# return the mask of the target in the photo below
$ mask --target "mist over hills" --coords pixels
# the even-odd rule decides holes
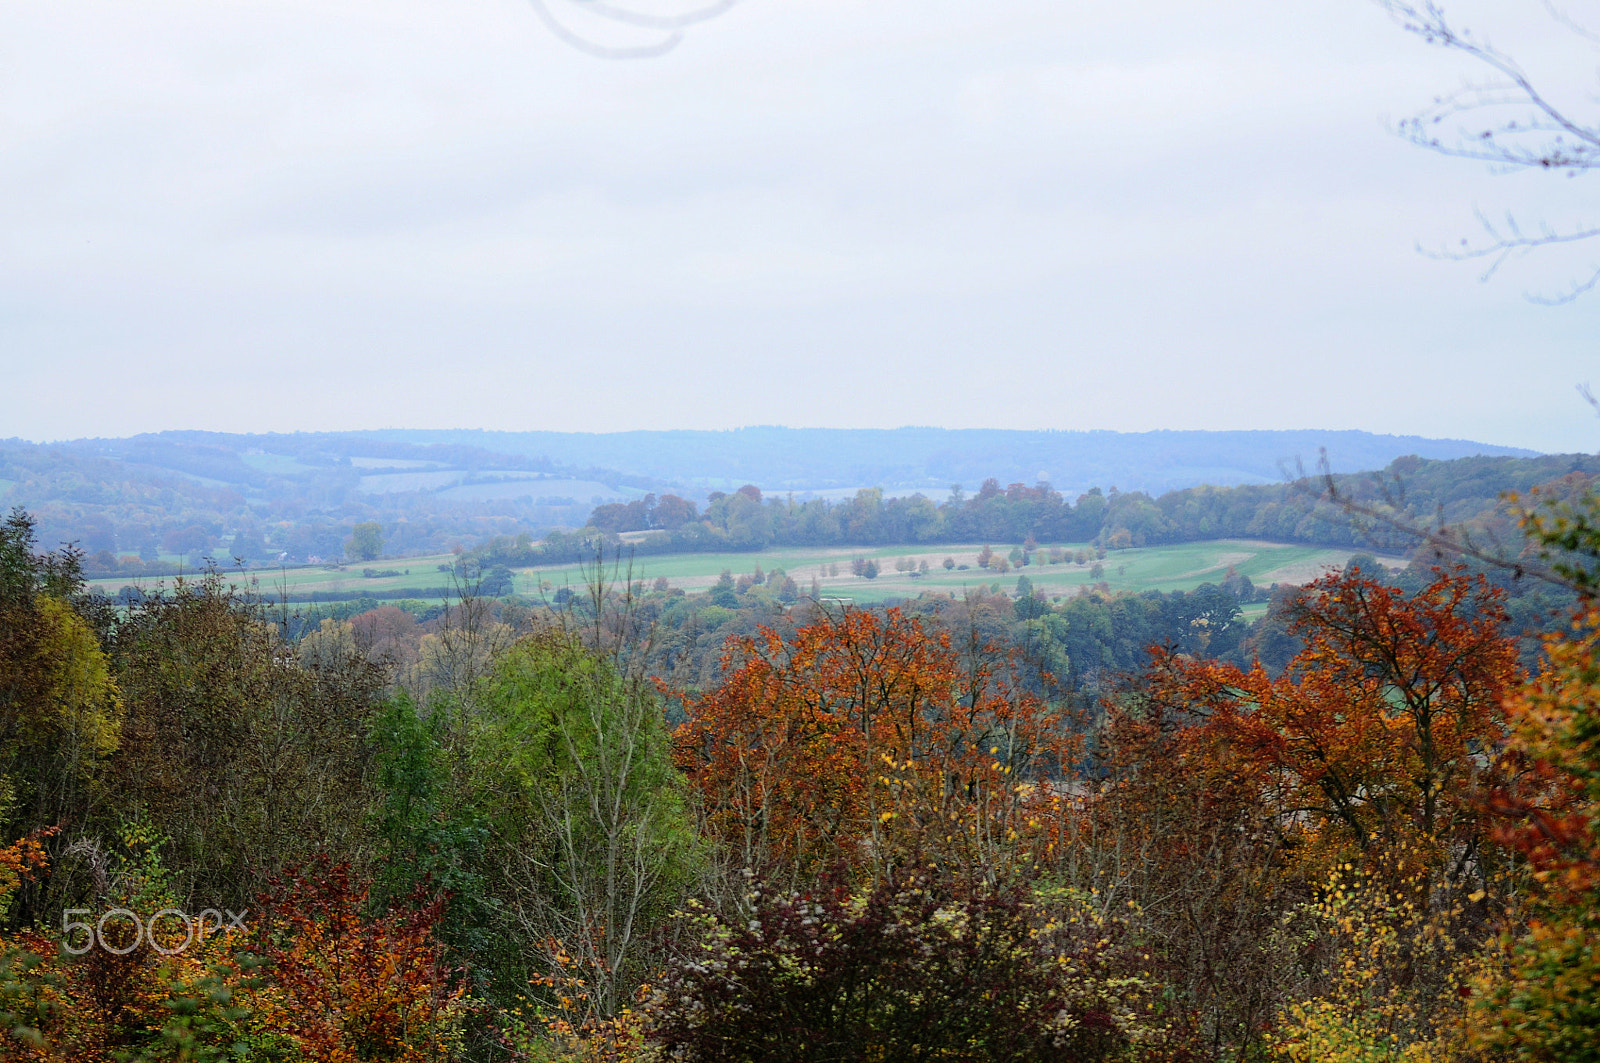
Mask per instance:
[[[1047,482],[1069,502],[1094,487],[1155,495],[1194,487],[1281,484],[1301,468],[1313,470],[1324,448],[1334,472],[1374,471],[1407,454],[1427,459],[1527,457],[1531,451],[1482,443],[1347,431],[1159,432],[1140,433],[938,429],[848,430],[757,427],[736,430],[588,433],[395,430],[254,435],[182,431],[46,444],[0,440],[0,508],[22,507],[34,515],[44,547],[75,540],[90,554],[136,555],[153,565],[225,550],[244,557],[337,558],[354,522],[377,521],[385,526],[389,550],[400,555],[467,546],[495,537],[582,527],[595,506],[673,493],[703,504],[713,494],[753,483],[770,497],[849,498],[862,488],[882,488],[886,497],[924,495],[941,503],[958,483],[971,496],[990,478],[1002,485]]]
[[[724,431],[677,430],[594,433],[387,430],[333,434],[329,439],[344,447],[368,440],[424,446],[455,445],[564,465],[602,468],[699,493],[753,483],[767,491],[804,493],[880,486],[888,490],[944,491],[957,482],[970,489],[992,476],[1003,483],[1047,481],[1070,496],[1096,486],[1158,493],[1205,483],[1218,486],[1279,482],[1294,473],[1297,462],[1313,470],[1324,447],[1335,473],[1379,469],[1402,454],[1441,459],[1471,456],[1533,456],[1535,451],[1469,441],[1375,434],[1357,431],[1159,431],[1138,433],[908,427],[893,429],[804,429],[762,426]]]

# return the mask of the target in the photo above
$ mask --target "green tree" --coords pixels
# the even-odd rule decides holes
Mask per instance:
[[[354,525],[352,537],[345,542],[345,552],[351,560],[368,561],[375,560],[380,557],[383,545],[382,526],[379,522],[363,522]]]
[[[144,808],[155,831],[170,838],[167,853],[181,878],[179,898],[203,901],[201,906],[246,905],[267,879],[289,865],[322,852],[363,864],[372,856],[366,816],[372,802],[367,731],[382,702],[386,675],[359,652],[350,625],[328,621],[300,646],[289,644],[261,606],[212,575],[197,581],[179,581],[170,592],[148,596],[119,625],[111,654],[126,710],[121,743],[110,765],[112,794],[121,810]]]
[[[737,609],[739,604],[735,589],[734,581],[730,570],[724,570],[710,592],[710,597],[712,604],[729,609]]]
[[[612,661],[585,647],[573,633],[555,631],[524,639],[500,657],[483,685],[467,733],[465,766],[473,803],[490,831],[487,877],[528,949],[548,952],[552,940],[580,965],[593,1012],[608,1016],[625,1003],[629,989],[643,979],[654,943],[649,936],[681,902],[695,876],[697,850],[682,781],[672,764],[664,715],[645,679],[622,674]]]

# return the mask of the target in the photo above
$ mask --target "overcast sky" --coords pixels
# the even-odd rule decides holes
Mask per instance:
[[[600,60],[558,39],[525,0],[115,0],[16,0],[0,8],[0,435],[45,440],[181,428],[257,431],[398,427],[590,430],[787,425],[1149,429],[1354,428],[1574,451],[1600,449],[1600,423],[1573,390],[1596,373],[1598,295],[1553,309],[1528,303],[1524,292],[1556,291],[1600,257],[1600,247],[1513,263],[1485,285],[1480,266],[1435,262],[1416,253],[1474,235],[1474,209],[1560,224],[1597,218],[1594,180],[1502,173],[1417,150],[1390,127],[1475,72],[1465,59],[1427,48],[1365,0],[1151,0],[744,0],[658,59]],[[1448,6],[1592,114],[1597,57],[1529,0]],[[583,3],[549,0],[572,27],[609,46],[652,42],[577,23]],[[638,12],[682,11],[658,0],[634,0]]]

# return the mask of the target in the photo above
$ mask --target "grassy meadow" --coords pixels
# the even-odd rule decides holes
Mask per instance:
[[[632,578],[649,582],[665,577],[669,585],[693,593],[709,590],[724,569],[738,576],[755,570],[787,572],[806,594],[816,579],[823,593],[870,603],[933,591],[958,595],[981,585],[1014,592],[1018,575],[1026,575],[1037,589],[1052,597],[1069,595],[1103,581],[1114,591],[1190,590],[1205,582],[1219,582],[1231,567],[1263,587],[1275,582],[1304,583],[1332,568],[1342,567],[1352,554],[1349,550],[1245,540],[1218,540],[1112,551],[1100,562],[1047,564],[1045,550],[1035,553],[1035,563],[1002,573],[979,569],[976,558],[983,544],[870,548],[800,548],[742,552],[640,556],[632,561]],[[441,568],[455,559],[447,554],[335,566],[263,569],[237,574],[240,583],[254,579],[261,594],[303,601],[319,595],[393,594],[407,589],[429,592],[418,597],[437,597],[452,581]],[[514,569],[515,593],[530,597],[547,596],[565,586],[575,589],[587,583],[592,565],[565,564]],[[160,581],[113,578],[93,581],[104,593],[114,594],[124,584],[151,586]],[[851,562],[857,557],[877,562],[881,573],[874,580],[852,575]],[[625,555],[620,564],[607,564],[607,578],[619,581],[627,576],[629,562]],[[918,567],[926,560],[928,572],[914,576],[894,567],[902,559]],[[1064,546],[1069,557],[1081,549],[1093,550],[1083,543]],[[399,574],[368,578],[361,569]],[[957,563],[953,570],[943,567],[946,557]],[[1007,547],[995,551],[997,559],[1010,553]],[[1386,559],[1399,566],[1404,559]]]
[[[285,597],[291,601],[309,600],[313,594],[369,594],[377,592],[391,593],[409,589],[432,590],[431,598],[452,583],[449,573],[438,569],[439,565],[448,565],[456,559],[449,553],[434,556],[352,563],[342,566],[253,567],[245,571],[229,568],[221,569],[224,578],[241,586],[251,586],[267,598]],[[171,577],[123,577],[92,579],[88,585],[112,596],[123,586],[141,587],[147,590],[174,582]],[[386,572],[392,570],[399,575],[369,578],[362,575],[363,568]]]
[[[1260,585],[1307,582],[1331,568],[1342,568],[1352,554],[1350,550],[1243,540],[1223,540],[1110,551],[1095,575],[1096,562],[1047,564],[1044,550],[1035,554],[1035,563],[1000,574],[979,568],[976,561],[983,544],[870,548],[777,549],[751,553],[710,553],[642,557],[633,561],[633,578],[652,582],[660,577],[690,593],[707,590],[725,569],[737,575],[753,572],[758,563],[765,573],[781,569],[795,579],[804,594],[816,578],[823,593],[868,602],[916,595],[928,591],[954,594],[998,583],[1002,591],[1014,591],[1018,575],[1026,575],[1037,589],[1050,596],[1073,594],[1102,581],[1114,591],[1190,590],[1206,582],[1219,582],[1231,567]],[[585,566],[563,565],[523,569],[515,572],[517,593],[533,596],[586,582]],[[851,560],[857,557],[876,561],[881,572],[874,580],[851,575]],[[928,563],[928,572],[916,576],[895,570],[897,560]],[[628,562],[608,567],[607,575],[621,578]],[[1088,548],[1085,543],[1065,546],[1069,554]],[[948,571],[942,564],[949,557],[959,566]],[[995,557],[1006,557],[1009,547],[997,550]]]

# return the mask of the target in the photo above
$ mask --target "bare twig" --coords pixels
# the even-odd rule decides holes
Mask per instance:
[[[1455,92],[1436,98],[1431,107],[1398,124],[1397,132],[1415,144],[1444,155],[1484,162],[1504,171],[1531,169],[1565,172],[1568,176],[1600,168],[1600,126],[1578,121],[1557,105],[1515,60],[1464,29],[1455,28],[1434,1],[1377,0],[1403,28],[1427,42],[1465,54],[1495,72],[1492,80],[1470,83]],[[1600,225],[1575,225],[1561,232],[1546,226],[1536,235],[1524,234],[1511,216],[1498,226],[1479,213],[1479,218],[1489,238],[1486,244],[1438,252],[1423,252],[1431,257],[1458,260],[1489,258],[1490,264],[1479,280],[1488,281],[1513,254],[1526,254],[1543,247],[1581,242],[1600,235]],[[1528,300],[1550,306],[1570,302],[1600,285],[1600,267],[1596,265],[1585,279],[1574,279],[1563,293],[1552,296],[1526,293]],[[1546,0],[1545,5],[1552,18],[1572,32],[1594,44],[1597,37]],[[1469,115],[1482,116],[1484,124],[1457,128],[1454,141],[1437,133],[1440,124]]]
[[[1514,579],[1530,577],[1569,589],[1586,598],[1596,593],[1593,587],[1568,577],[1554,568],[1524,559],[1507,557],[1497,549],[1487,548],[1473,542],[1470,535],[1460,528],[1453,529],[1440,522],[1434,530],[1397,515],[1401,507],[1390,505],[1383,508],[1358,501],[1341,491],[1324,452],[1319,464],[1319,474],[1327,500],[1347,512],[1390,528],[1442,553],[1463,556],[1512,574]]]
[[[683,38],[683,32],[687,27],[717,17],[733,7],[737,0],[719,0],[704,7],[676,15],[655,15],[599,0],[567,0],[576,8],[589,15],[621,25],[666,34],[662,38],[650,44],[618,47],[600,44],[573,30],[555,16],[547,0],[530,0],[530,4],[539,18],[551,32],[566,43],[592,56],[608,59],[644,59],[662,56],[676,48]]]

